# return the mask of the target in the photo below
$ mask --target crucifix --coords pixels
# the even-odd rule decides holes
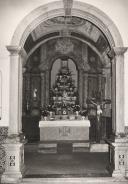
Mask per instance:
[[[101,100],[101,98],[90,98],[92,99],[88,99],[88,104],[91,104],[95,107],[96,111],[96,142],[99,143],[100,143],[101,137],[101,130],[102,132],[101,127],[102,124],[101,119],[103,111],[104,108],[105,110],[105,104],[110,104],[111,102],[111,100],[107,99]]]

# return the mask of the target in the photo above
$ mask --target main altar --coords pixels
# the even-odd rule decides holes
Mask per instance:
[[[57,149],[58,144],[64,144],[69,143],[72,145],[73,149],[76,147],[89,147],[89,133],[90,121],[82,115],[80,113],[81,108],[79,104],[78,97],[78,92],[76,83],[78,83],[73,79],[73,75],[69,68],[67,60],[62,60],[61,63],[60,68],[55,77],[55,81],[51,87],[50,92],[50,101],[48,106],[43,108],[42,109],[42,117],[40,123],[39,121],[40,135],[40,141],[39,148],[43,150],[50,147],[51,148]]]
[[[54,150],[56,153],[57,147],[57,145],[60,144],[71,143],[72,145],[73,150],[75,150],[75,148],[85,147],[89,147],[89,133],[90,121],[88,120],[57,120],[53,121],[41,121],[39,122],[40,134],[40,142],[39,146],[40,150],[45,151],[47,148],[47,151],[52,150]]]
[[[89,140],[89,133],[90,121],[88,120],[60,120],[57,120],[53,121],[41,121],[39,122],[40,132],[40,141],[44,142],[48,141],[55,142],[88,142]]]
[[[29,142],[40,141],[40,144],[45,143],[45,146],[53,146],[49,144],[52,142],[58,144],[63,143],[69,143],[84,146],[89,144],[89,142],[95,142],[100,143],[101,139],[109,138],[112,130],[111,125],[111,108],[106,100],[107,98],[106,94],[111,93],[108,91],[109,87],[108,84],[110,84],[109,81],[101,71],[97,74],[97,68],[93,68],[90,62],[90,68],[85,68],[89,70],[86,72],[81,64],[76,61],[65,55],[54,60],[50,65],[47,62],[47,67],[44,67],[43,63],[41,63],[34,56],[32,62],[28,63],[27,69],[24,75],[24,83],[23,91],[24,89],[23,104],[23,132],[25,132],[25,135]],[[89,53],[93,53],[89,51]]]

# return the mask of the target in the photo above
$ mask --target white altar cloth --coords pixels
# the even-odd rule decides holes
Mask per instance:
[[[48,141],[55,142],[65,141],[74,142],[80,142],[89,141],[89,133],[90,121],[88,120],[61,120],[49,121],[45,120],[47,121],[41,121],[39,122],[40,134],[40,141],[44,141],[44,142]]]
[[[72,127],[70,126],[77,127],[90,127],[90,121],[88,120],[63,120],[49,121],[45,120],[47,121],[40,121],[39,124],[40,129],[42,127],[56,127],[60,126],[58,127],[63,126],[67,126]]]

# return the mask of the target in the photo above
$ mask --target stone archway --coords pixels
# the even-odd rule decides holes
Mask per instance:
[[[7,166],[5,172],[2,177],[2,182],[7,182],[10,178],[16,180],[22,178],[24,170],[24,148],[21,136],[19,135],[22,133],[21,129],[21,122],[22,100],[22,65],[25,59],[23,58],[27,55],[24,50],[24,44],[30,32],[42,22],[48,19],[59,16],[64,16],[63,2],[58,1],[56,2],[50,3],[40,7],[31,12],[28,16],[26,16],[18,26],[13,36],[10,45],[6,47],[10,53],[10,63],[11,61],[10,70],[10,108],[9,131],[9,135],[5,145],[5,148],[8,156],[6,161]],[[117,135],[124,132],[124,54],[127,49],[123,47],[123,43],[119,31],[109,17],[100,10],[88,4],[82,3],[74,0],[72,8],[72,15],[80,17],[88,20],[94,24],[99,27],[106,37],[111,47],[111,51],[110,56],[112,61],[113,87],[113,99],[112,106],[114,110],[113,117],[114,133]]]

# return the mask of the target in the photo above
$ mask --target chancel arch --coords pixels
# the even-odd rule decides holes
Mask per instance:
[[[45,105],[45,106],[49,105],[50,101],[50,95],[51,71],[55,61],[59,58],[62,60],[68,61],[70,59],[74,61],[76,65],[78,72],[77,76],[78,80],[78,101],[79,105],[80,103],[81,109],[87,107],[87,100],[88,96],[90,98],[94,97],[94,93],[97,93],[98,91],[102,91],[101,93],[102,99],[111,99],[111,64],[109,59],[108,57],[105,61],[104,59],[99,52],[95,52],[94,46],[90,48],[90,44],[87,44],[87,43],[75,38],[69,37],[63,38],[65,37],[61,37],[57,38],[54,38],[40,44],[35,51],[29,58],[24,68],[26,68],[26,72],[31,76],[32,70],[31,71],[32,66],[34,66],[34,70],[38,71],[39,69],[39,74],[41,82],[40,81],[41,86],[37,90],[41,89],[40,96],[40,104],[38,107],[38,112],[40,107]],[[38,70],[36,69],[34,64],[33,63],[33,59],[35,56],[38,57],[38,61],[36,66]],[[28,102],[23,101],[25,102],[22,104],[27,104]],[[32,90],[33,92],[33,89],[38,88],[35,86]],[[33,113],[35,110],[31,109]],[[26,76],[26,73],[24,73],[24,76]],[[26,109],[26,106],[22,109]],[[109,116],[111,117],[110,113],[109,111]],[[32,98],[34,97],[30,97],[28,98]],[[29,96],[28,94],[25,95]],[[30,103],[29,106],[31,106]],[[37,106],[36,109],[37,111]]]
[[[88,4],[75,1],[73,1],[70,17],[65,15],[65,8],[62,1],[58,1],[39,7],[33,11],[22,20],[15,31],[10,44],[7,48],[10,53],[10,111],[9,130],[9,134],[6,145],[6,150],[10,156],[17,151],[17,165],[22,167],[16,167],[16,170],[7,167],[3,176],[3,181],[8,175],[8,171],[13,178],[15,173],[19,173],[15,176],[20,179],[23,175],[24,169],[24,160],[23,156],[24,148],[22,141],[23,136],[21,136],[22,130],[21,124],[22,110],[22,100],[21,96],[23,95],[23,114],[25,115],[24,103],[25,106],[32,116],[40,114],[39,109],[40,105],[49,105],[49,95],[50,85],[49,87],[50,71],[49,66],[55,61],[52,57],[55,57],[52,53],[56,48],[56,53],[61,56],[64,55],[76,61],[78,67],[79,99],[79,104],[87,106],[91,108],[87,103],[87,97],[96,98],[99,100],[99,96],[103,98],[111,98],[112,112],[112,131],[114,137],[124,133],[124,62],[124,54],[126,50],[123,46],[122,39],[118,30],[110,18],[100,10]],[[36,50],[30,51],[38,44],[50,37],[61,37],[60,40],[67,39],[67,46],[60,41],[56,42],[55,48],[52,44],[47,49],[43,48],[44,44],[40,45]],[[71,130],[63,128],[59,130],[61,136],[68,136]],[[97,119],[99,120],[102,111],[94,101],[93,105],[97,105]],[[22,92],[22,77],[26,77],[26,88],[23,87],[23,93]],[[70,41],[77,37],[78,38],[74,46],[74,48]],[[46,42],[53,43],[56,39],[50,39]],[[25,61],[24,71],[22,70],[22,66]],[[27,57],[30,52],[30,54],[26,62],[25,56]],[[54,23],[58,27],[58,31],[54,26]],[[29,103],[25,103],[27,98],[29,99]],[[114,167],[116,175],[116,169],[119,171],[119,168],[115,168]],[[64,94],[62,98],[68,97]],[[27,91],[24,96],[24,89]],[[94,112],[92,109],[91,116]],[[77,45],[78,41],[81,45]],[[107,91],[105,86],[107,83]],[[46,52],[50,53],[47,56]],[[95,91],[92,86],[95,86]],[[38,138],[39,134],[35,136]],[[94,52],[95,49],[98,53]],[[83,44],[80,40],[83,40]],[[50,54],[51,58],[48,58]],[[96,121],[93,118],[92,121]],[[85,44],[86,42],[90,44]],[[25,85],[24,80],[23,85]]]

